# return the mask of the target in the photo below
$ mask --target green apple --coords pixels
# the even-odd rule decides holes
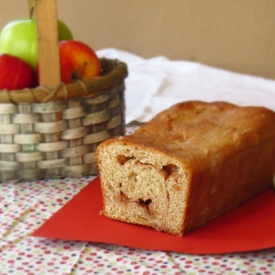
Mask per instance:
[[[28,63],[34,70],[38,62],[38,44],[36,24],[36,20],[32,18],[33,19],[23,19],[12,21],[4,26],[0,35],[0,53],[4,53],[14,55]],[[64,40],[72,40],[73,38],[72,34],[70,30],[65,23],[58,19],[58,36],[59,41]]]

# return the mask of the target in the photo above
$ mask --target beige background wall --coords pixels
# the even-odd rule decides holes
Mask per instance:
[[[57,0],[59,18],[66,22],[74,33],[75,39],[81,40],[89,44],[96,50],[104,48],[113,47],[131,52],[146,57],[164,55],[172,59],[178,59],[191,60],[226,69],[275,79],[275,0],[135,0]],[[28,11],[27,0],[0,0],[0,28],[10,20],[26,16]]]

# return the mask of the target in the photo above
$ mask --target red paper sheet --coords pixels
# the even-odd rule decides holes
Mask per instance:
[[[275,247],[275,194],[274,190],[268,190],[242,206],[196,230],[182,237],[175,236],[145,227],[124,223],[112,220],[98,214],[102,208],[102,196],[99,177],[89,184],[82,190],[63,207],[32,234],[32,236],[70,240],[108,243],[150,250],[161,250],[194,254],[209,254],[250,251]]]

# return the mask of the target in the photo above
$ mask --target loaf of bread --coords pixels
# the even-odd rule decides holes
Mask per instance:
[[[157,230],[181,236],[189,231],[199,227],[231,210],[272,186],[275,168],[275,112],[262,107],[242,107],[224,102],[215,102],[209,103],[198,101],[190,101],[177,104],[160,113],[149,122],[143,125],[130,135],[111,139],[100,144],[97,150],[97,157],[101,180],[104,206],[102,213],[107,217],[129,223],[137,224],[151,227]]]

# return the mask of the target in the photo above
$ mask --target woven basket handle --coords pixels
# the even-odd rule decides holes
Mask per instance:
[[[39,62],[39,70],[40,86],[45,86],[49,87],[58,85],[61,81],[60,74],[60,66],[59,51],[58,40],[57,13],[56,0],[28,0],[29,9],[34,8],[37,21],[37,27]]]

